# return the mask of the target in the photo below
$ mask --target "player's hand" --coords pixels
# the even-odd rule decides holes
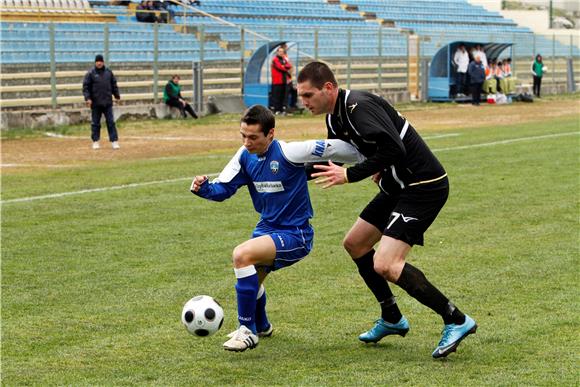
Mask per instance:
[[[86,99],[86,106],[90,108],[92,107],[92,100],[88,99],[87,101]]]
[[[321,188],[328,188],[334,185],[339,185],[343,184],[347,182],[346,177],[346,169],[333,163],[329,160],[328,165],[320,164],[313,165],[315,169],[321,170],[321,172],[317,172],[312,174],[313,178],[321,177],[314,182],[317,184],[323,184]]]
[[[372,181],[376,184],[378,185],[381,179],[381,172],[378,172],[373,175],[372,176]]]
[[[202,185],[208,180],[207,176],[197,176],[193,179],[192,184],[190,190],[193,192],[198,192],[201,186]]]

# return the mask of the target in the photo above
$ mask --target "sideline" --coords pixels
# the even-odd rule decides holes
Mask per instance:
[[[187,177],[138,183],[134,183],[123,185],[83,190],[36,196],[19,198],[0,201],[0,204],[5,204],[21,202],[28,202],[32,201],[56,198],[89,193],[110,191],[115,190],[161,184],[190,180],[194,177]],[[566,132],[537,136],[523,137],[498,141],[483,143],[443,148],[433,149],[432,152],[442,152],[478,148],[507,144],[526,141],[532,141],[551,138],[580,135],[580,132]],[[207,174],[208,178],[216,176],[220,173]]]

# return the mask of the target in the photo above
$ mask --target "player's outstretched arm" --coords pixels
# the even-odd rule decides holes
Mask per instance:
[[[190,188],[191,192],[195,193],[199,191],[203,183],[207,182],[208,179],[207,176],[196,176],[193,180]]]
[[[240,157],[244,148],[242,146],[219,175],[218,177],[211,182],[208,181],[208,177],[203,175],[197,176],[193,179],[190,190],[194,194],[209,200],[218,201],[223,201],[235,194],[239,187],[248,184],[248,180],[242,169],[240,162]]]
[[[358,152],[356,148],[350,144],[341,140],[335,139],[328,139],[324,140],[312,140],[297,142],[290,142],[288,143],[281,141],[280,142],[284,154],[288,160],[294,163],[308,163],[332,160],[336,162],[351,164],[356,164],[365,160],[364,156]]]

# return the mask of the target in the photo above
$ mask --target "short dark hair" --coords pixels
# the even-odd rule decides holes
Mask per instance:
[[[309,63],[299,72],[297,80],[298,83],[302,83],[308,81],[315,87],[318,89],[322,89],[324,84],[328,82],[332,83],[334,86],[338,86],[336,79],[331,69],[326,64],[322,62],[315,61]]]
[[[265,136],[267,135],[271,129],[275,128],[275,117],[273,113],[267,108],[261,105],[252,105],[244,112],[240,121],[240,122],[245,123],[248,125],[253,125],[258,124]]]

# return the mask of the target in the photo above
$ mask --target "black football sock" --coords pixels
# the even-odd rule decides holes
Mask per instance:
[[[396,284],[406,291],[412,297],[442,316],[445,324],[463,324],[465,321],[465,315],[446,297],[435,287],[430,283],[421,271],[408,263],[406,263]]]
[[[374,266],[373,257],[375,253],[374,249],[357,259],[354,259],[360,274],[367,286],[372,292],[381,306],[381,317],[387,322],[395,324],[401,319],[402,315],[396,303],[395,298],[390,289],[387,281],[374,270]]]

